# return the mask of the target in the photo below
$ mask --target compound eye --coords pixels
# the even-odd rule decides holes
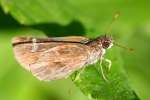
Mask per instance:
[[[109,47],[110,43],[109,41],[105,41],[103,44],[103,48],[107,49]]]

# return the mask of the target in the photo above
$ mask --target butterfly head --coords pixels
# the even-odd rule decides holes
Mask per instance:
[[[107,36],[105,35],[100,37],[99,38],[99,39],[101,43],[103,48],[106,49],[111,48],[113,45],[113,40],[111,36]]]

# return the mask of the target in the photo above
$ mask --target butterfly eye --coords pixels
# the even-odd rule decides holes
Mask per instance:
[[[104,49],[107,49],[110,45],[110,41],[104,41],[103,44],[102,44]]]

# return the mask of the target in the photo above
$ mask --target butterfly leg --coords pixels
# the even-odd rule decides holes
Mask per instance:
[[[112,64],[111,60],[104,58],[102,59],[109,64],[108,65],[107,68],[108,66],[108,71],[110,71]]]
[[[83,73],[86,67],[85,65],[79,72],[78,74],[77,72],[77,76],[76,74],[74,81],[77,81],[80,77],[81,73]]]
[[[32,40],[33,43],[32,52],[36,52],[38,48],[36,41],[37,43],[37,41],[34,37]]]
[[[108,80],[105,75],[104,72],[102,64],[102,60],[104,59],[100,59],[100,63],[99,61],[100,65],[100,70],[103,78],[107,83],[108,81]]]

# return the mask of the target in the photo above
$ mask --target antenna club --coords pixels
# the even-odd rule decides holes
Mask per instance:
[[[132,48],[127,49],[132,52],[133,51],[135,50]]]
[[[114,19],[116,19],[120,16],[120,12],[118,10],[114,15]]]
[[[133,48],[129,48],[123,45],[117,44],[119,43],[114,42],[115,45],[122,48],[127,50],[131,52],[135,50]]]

